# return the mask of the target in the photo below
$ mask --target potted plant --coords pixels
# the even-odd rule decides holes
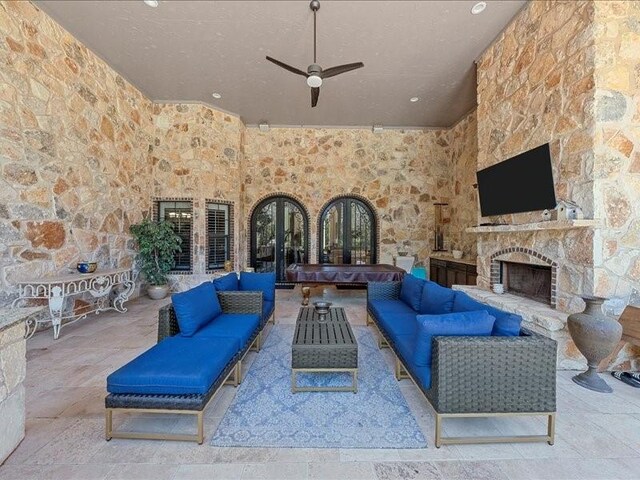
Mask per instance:
[[[168,274],[175,264],[174,253],[181,251],[180,245],[182,240],[175,232],[171,223],[165,221],[155,222],[145,219],[139,224],[131,225],[130,230],[137,242],[139,251],[137,257],[141,265],[141,269],[149,284],[147,291],[149,297],[156,300],[165,298],[169,291],[168,282]]]

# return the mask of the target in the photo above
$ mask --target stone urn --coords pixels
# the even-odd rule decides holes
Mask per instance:
[[[148,285],[147,292],[149,297],[155,300],[159,300],[164,299],[167,295],[169,291],[169,285]]]
[[[610,355],[621,339],[622,333],[622,327],[620,323],[604,315],[602,311],[602,304],[606,299],[598,297],[587,296],[583,297],[586,307],[583,312],[569,315],[568,320],[569,333],[577,348],[587,360],[588,367],[586,371],[573,377],[573,381],[583,387],[597,392],[608,393],[612,392],[611,387],[597,374],[597,368],[600,362]]]

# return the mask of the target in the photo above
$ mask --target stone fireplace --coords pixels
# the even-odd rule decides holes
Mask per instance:
[[[470,230],[478,234],[478,283],[476,287],[459,287],[473,297],[501,309],[522,315],[524,327],[554,339],[558,342],[558,369],[579,369],[584,367],[584,360],[571,341],[566,325],[567,315],[584,308],[580,296],[593,289],[594,229],[588,224],[594,220],[583,220],[584,224],[573,225],[556,222],[476,227]],[[506,294],[498,295],[490,290],[493,283],[504,283]]]

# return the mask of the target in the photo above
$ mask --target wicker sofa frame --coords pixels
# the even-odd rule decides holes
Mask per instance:
[[[245,345],[227,364],[205,394],[171,394],[167,395],[151,394],[109,394],[105,399],[105,433],[107,442],[113,438],[194,441],[201,445],[204,440],[203,414],[205,409],[223,385],[232,385],[236,387],[242,382],[242,362],[249,350],[260,351],[262,340],[262,332],[266,323],[261,321],[260,326]],[[113,416],[115,412],[122,413],[181,414],[197,416],[197,431],[195,435],[152,432],[113,431]],[[262,315],[262,292],[217,292],[223,313],[254,314]],[[171,303],[159,309],[158,334],[158,342],[180,332],[175,312]]]
[[[442,336],[433,338],[431,384],[429,389],[422,388],[406,367],[408,363],[396,347],[392,339],[380,326],[373,312],[367,309],[367,325],[374,325],[378,332],[380,348],[390,347],[395,355],[395,375],[398,380],[409,378],[416,384],[435,413],[435,445],[438,449],[442,444],[478,444],[512,442],[546,442],[553,446],[555,433],[556,395],[556,357],[557,343],[553,340],[523,328],[519,337],[506,337],[494,336],[484,337]],[[461,417],[483,417],[528,416],[547,416],[547,432],[543,435],[442,437],[442,422],[444,418]],[[367,300],[399,300],[401,282],[373,282],[368,284]]]

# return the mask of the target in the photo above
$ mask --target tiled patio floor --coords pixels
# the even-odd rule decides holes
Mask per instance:
[[[616,390],[610,395],[592,393],[573,384],[570,379],[572,372],[558,372],[558,408],[556,445],[552,447],[545,444],[447,446],[437,449],[433,446],[433,419],[429,407],[409,380],[402,380],[401,388],[429,442],[429,448],[418,450],[283,449],[214,448],[206,444],[236,392],[232,386],[225,387],[206,411],[205,430],[207,438],[202,446],[191,443],[132,440],[104,440],[104,411],[105,379],[109,373],[155,343],[157,310],[162,303],[143,298],[130,302],[128,314],[101,314],[64,328],[59,341],[53,341],[50,331],[40,332],[28,342],[27,391],[27,437],[0,469],[0,479],[180,479],[205,478],[218,480],[263,478],[284,479],[492,479],[640,479],[640,391],[606,377]],[[502,434],[544,429],[544,419],[445,420],[445,434]],[[347,309],[347,315],[353,324],[365,324],[364,291],[337,291],[331,288],[324,291],[324,296]],[[297,290],[277,292],[277,322],[294,323],[301,296]],[[158,426],[176,430],[192,427],[193,419],[143,417],[136,421],[139,428]],[[323,294],[323,289],[314,289],[314,298]],[[391,367],[390,351],[384,351]],[[256,354],[251,352],[246,368]]]

